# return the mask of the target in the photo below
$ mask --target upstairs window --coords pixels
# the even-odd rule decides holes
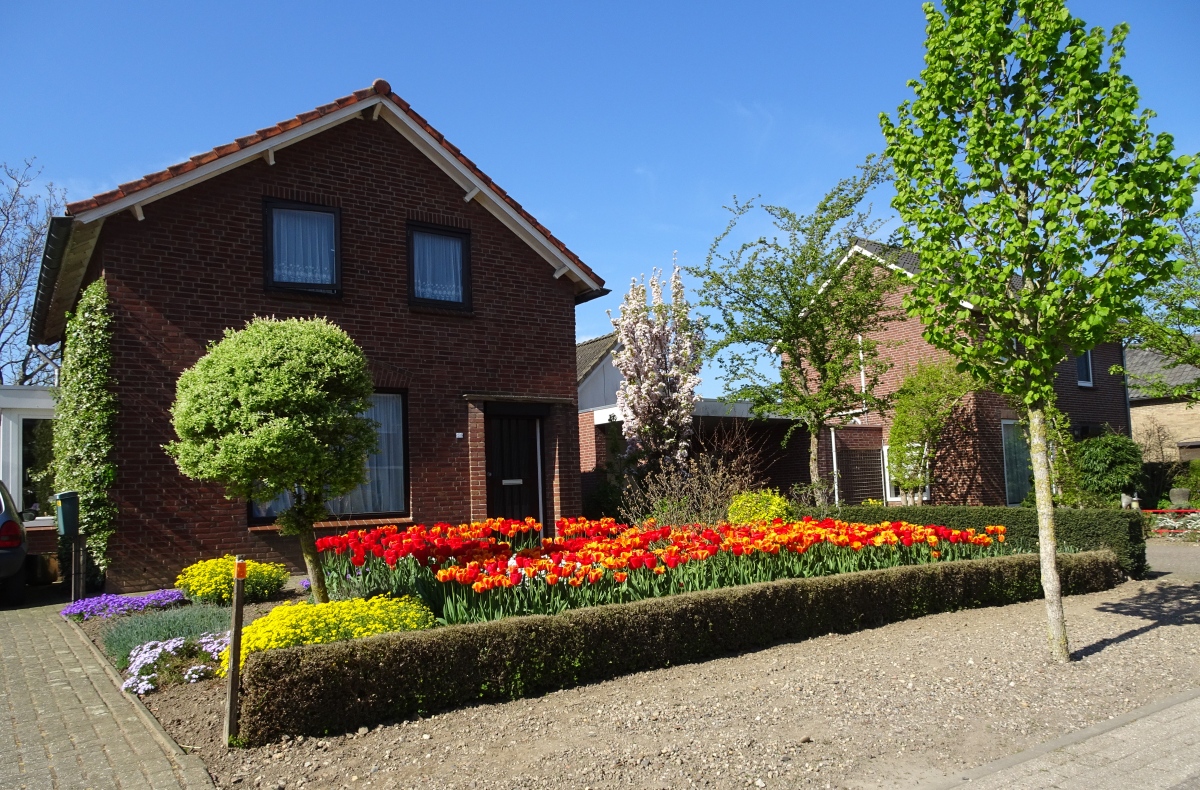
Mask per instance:
[[[412,303],[463,309],[470,309],[469,234],[463,231],[412,225],[409,229],[409,258],[410,298]]]
[[[1077,371],[1077,381],[1079,386],[1088,387],[1093,386],[1092,360],[1090,351],[1076,357]]]
[[[341,287],[339,229],[340,211],[335,208],[270,200],[265,206],[265,257],[267,287],[312,291],[333,294],[339,293]]]

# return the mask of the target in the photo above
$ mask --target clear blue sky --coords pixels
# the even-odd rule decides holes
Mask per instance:
[[[905,99],[923,61],[923,20],[919,3],[902,0],[754,3],[394,3],[23,3],[0,1],[0,162],[36,156],[46,177],[67,189],[70,200],[84,198],[384,79],[606,279],[614,294],[578,308],[580,339],[610,331],[605,309],[615,309],[630,277],[670,264],[673,249],[685,265],[699,262],[726,219],[722,208],[735,193],[804,210],[867,154],[883,148],[876,117]],[[1070,7],[1090,25],[1132,24],[1126,68],[1141,90],[1143,105],[1158,111],[1157,130],[1172,132],[1181,152],[1200,152],[1200,2],[1190,0],[1075,0]],[[706,375],[704,395],[720,395],[719,384]],[[875,206],[886,214],[886,195]]]

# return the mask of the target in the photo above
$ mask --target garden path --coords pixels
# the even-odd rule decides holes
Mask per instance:
[[[184,754],[141,706],[118,689],[107,666],[77,629],[57,614],[63,603],[45,603],[60,585],[31,590],[31,606],[0,610],[0,787],[27,790],[46,788],[154,788],[212,788],[211,780],[200,759]]]

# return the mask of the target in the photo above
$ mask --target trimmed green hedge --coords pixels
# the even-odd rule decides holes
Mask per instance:
[[[249,745],[263,745],[284,735],[340,733],[446,708],[533,695],[646,670],[684,664],[830,633],[846,633],[928,614],[1031,600],[1041,597],[1038,557],[1026,554],[765,583],[570,611],[559,615],[515,617],[498,621],[376,636],[367,639],[256,652],[249,657],[242,680],[241,733]],[[1059,556],[1064,593],[1077,594],[1112,588],[1125,578],[1112,552],[1091,552]]]
[[[1147,569],[1144,532],[1144,515],[1139,511],[1125,510],[1057,508],[1055,512],[1056,536],[1060,547],[1081,551],[1109,549],[1117,556],[1125,573],[1132,578],[1141,578]],[[934,505],[892,507],[870,506],[850,506],[839,508],[838,519],[871,524],[886,521],[906,521],[912,523],[941,525],[954,529],[981,529],[989,524],[1006,526],[1008,538],[1036,548],[1038,531],[1036,511],[1032,508],[1014,507]]]

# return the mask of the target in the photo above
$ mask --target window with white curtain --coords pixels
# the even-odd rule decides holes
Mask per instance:
[[[1006,493],[1006,503],[1011,506],[1020,505],[1025,499],[1032,487],[1032,474],[1029,443],[1024,429],[1018,422],[1011,420],[1002,420],[1001,425]]]
[[[269,284],[274,286],[335,293],[340,286],[338,238],[338,213],[336,209],[270,201],[267,205],[267,257]]]
[[[372,405],[363,415],[377,422],[379,451],[366,459],[368,481],[344,496],[325,503],[331,514],[337,516],[383,514],[402,514],[407,512],[404,395],[397,393],[375,393],[372,397]],[[251,502],[251,518],[258,521],[271,520],[290,505],[293,497],[286,493],[267,503]]]
[[[468,307],[469,301],[469,238],[465,232],[417,227],[411,227],[409,234],[409,254],[410,260],[411,294],[414,301],[435,303],[450,306]]]

